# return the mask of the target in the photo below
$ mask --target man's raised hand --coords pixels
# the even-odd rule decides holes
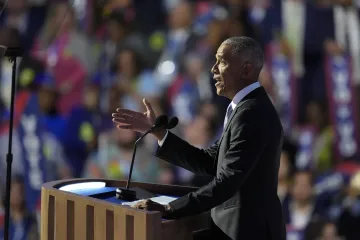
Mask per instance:
[[[142,113],[134,111],[128,109],[118,108],[115,113],[112,114],[113,120],[113,122],[117,124],[117,127],[123,129],[127,129],[142,133],[146,132],[149,129],[154,125],[156,117],[153,109],[150,103],[145,99],[143,99],[143,102],[146,108],[146,112]]]

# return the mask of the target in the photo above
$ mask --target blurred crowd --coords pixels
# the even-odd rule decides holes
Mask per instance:
[[[231,36],[251,36],[262,44],[265,54],[266,64],[259,78],[278,110],[284,127],[285,137],[281,159],[278,194],[283,204],[283,212],[287,227],[288,239],[360,240],[360,124],[358,117],[360,102],[360,1],[351,0],[107,0],[3,0],[0,15],[0,45],[11,47],[22,46],[24,54],[17,62],[17,78],[13,140],[13,155],[11,201],[11,239],[39,239],[40,192],[42,183],[54,180],[83,177],[90,178],[127,179],[134,143],[139,136],[131,131],[117,129],[111,120],[111,113],[122,107],[143,112],[145,108],[142,102],[145,97],[151,103],[157,115],[164,114],[178,117],[180,121],[174,132],[196,147],[206,148],[221,136],[225,111],[231,100],[217,96],[210,70],[215,61],[215,52],[222,41]],[[133,175],[133,180],[155,183],[202,186],[210,180],[207,176],[196,176],[185,170],[168,164],[153,156],[158,142],[148,135],[139,147]],[[0,197],[4,199],[6,167],[6,155],[8,150],[12,65],[7,57],[2,57],[0,67]],[[0,206],[0,239],[2,239],[4,216],[2,200]]]

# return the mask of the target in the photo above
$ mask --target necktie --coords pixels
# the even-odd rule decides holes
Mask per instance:
[[[227,109],[227,110],[224,123],[224,127],[225,127],[233,111],[232,104],[230,103]]]

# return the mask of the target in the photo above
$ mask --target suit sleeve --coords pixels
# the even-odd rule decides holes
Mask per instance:
[[[218,140],[212,146],[207,149],[200,149],[193,146],[188,143],[175,135],[169,131],[167,136],[162,146],[157,149],[156,156],[170,163],[174,164],[178,166],[186,169],[196,174],[201,175],[208,175],[215,176],[216,171],[216,167],[214,163],[218,147]]]
[[[188,194],[174,201],[169,204],[173,211],[170,217],[181,217],[200,213],[209,210],[231,198],[244,182],[254,168],[258,160],[266,145],[266,133],[263,129],[264,124],[262,123],[264,118],[259,118],[258,116],[248,113],[250,114],[239,114],[236,120],[234,118],[230,127],[231,135],[230,146],[225,155],[221,168],[216,176],[210,183],[200,188],[196,191]]]

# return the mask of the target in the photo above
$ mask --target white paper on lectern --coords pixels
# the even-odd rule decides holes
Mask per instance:
[[[165,196],[161,196],[157,197],[154,197],[149,199],[155,202],[160,204],[165,205],[177,199],[177,198]],[[138,202],[142,200],[138,200],[136,201],[130,202],[126,202],[122,203],[122,205],[133,206]]]

